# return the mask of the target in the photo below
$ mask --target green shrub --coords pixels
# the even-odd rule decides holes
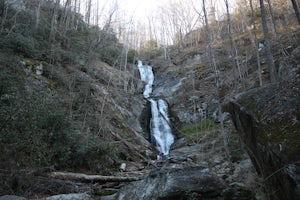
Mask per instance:
[[[30,57],[31,58],[35,57],[37,52],[35,48],[35,39],[31,37],[26,37],[19,33],[15,33],[13,32],[6,36],[2,36],[1,41],[1,48],[4,49],[8,49],[17,54],[20,54],[26,57]]]
[[[136,59],[138,56],[138,52],[136,50],[132,49],[131,49],[128,51],[127,60],[129,63],[134,63]]]
[[[196,143],[203,142],[203,138],[206,141],[210,139],[215,138],[218,136],[218,128],[216,124],[210,119],[203,119],[205,120],[201,120],[199,123],[193,124],[189,124],[182,127],[179,131],[188,141],[192,143]]]
[[[74,162],[77,166],[89,169],[90,170],[97,171],[102,170],[106,168],[112,167],[112,163],[108,162],[108,160],[106,159],[117,160],[118,155],[119,151],[118,148],[109,141],[101,137],[97,136],[90,135],[85,138],[81,138],[79,142],[77,152],[74,153]]]
[[[1,121],[7,121],[1,128],[0,144],[3,148],[0,159],[3,161],[9,158],[16,158],[15,163],[17,165],[21,165],[32,164],[40,166],[48,165],[51,163],[59,166],[64,165],[64,162],[68,160],[70,156],[70,145],[68,142],[71,136],[72,124],[62,103],[58,99],[60,98],[53,98],[47,94],[41,92],[37,93],[33,93],[25,98],[22,99],[18,96],[9,99],[9,104],[2,101],[1,104]],[[13,109],[9,108],[13,105]]]
[[[208,119],[203,119],[205,120],[201,120],[199,123],[188,125],[187,125],[181,128],[180,131],[183,133],[188,133],[200,131],[208,131],[214,129],[216,126],[214,122],[212,121],[214,120]]]
[[[66,111],[64,102],[54,94],[42,88],[31,88],[29,93],[25,90],[23,76],[21,68],[17,64],[17,59],[7,56],[6,60],[2,54],[0,63],[1,67],[0,79],[1,83],[0,90],[0,119],[1,123],[0,128],[0,163],[1,167],[12,167],[29,165],[44,166],[51,163],[61,167],[70,157],[70,150],[73,144],[71,143],[72,131],[72,123]],[[14,61],[15,64],[8,62],[8,59]],[[11,163],[7,166],[7,162]]]
[[[107,46],[102,49],[98,49],[97,53],[98,53],[100,59],[105,62],[112,66],[118,66],[120,64],[121,60],[120,61],[122,52],[122,47],[118,45],[110,45],[108,46]]]

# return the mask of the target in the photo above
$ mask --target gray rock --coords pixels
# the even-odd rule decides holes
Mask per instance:
[[[42,200],[92,200],[93,198],[89,195],[85,193],[81,193],[77,194],[63,194],[52,196],[45,198],[39,199]]]
[[[192,193],[199,196],[203,198],[208,198],[218,197],[222,191],[225,187],[224,183],[210,172],[208,168],[202,167],[188,167],[183,169],[173,169],[169,170],[163,169],[159,169],[152,171],[146,179],[132,183],[122,188],[117,195],[115,199],[121,200],[125,200],[129,199],[133,200],[137,200],[144,199],[142,200],[165,199],[185,199]]]
[[[214,122],[219,123],[222,121],[224,122],[228,121],[231,117],[230,113],[226,112],[224,112],[220,115],[218,115],[218,110],[216,110],[212,115],[212,120],[213,118]]]
[[[254,200],[255,198],[254,194],[246,188],[243,184],[234,182],[236,183],[231,183],[229,187],[223,192],[224,200]]]
[[[12,195],[3,195],[5,196],[1,196],[0,199],[1,200],[26,200],[26,198],[18,196]]]
[[[287,82],[281,82],[280,85],[270,85],[243,93],[235,97],[230,103],[227,108],[231,114],[235,125],[245,145],[252,162],[258,173],[263,176],[266,191],[271,199],[300,199],[300,146],[300,136],[299,132],[300,128],[300,97],[299,80],[290,80]]]

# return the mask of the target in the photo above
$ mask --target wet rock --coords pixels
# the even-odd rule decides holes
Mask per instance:
[[[257,171],[264,179],[265,189],[271,199],[300,199],[300,137],[299,133],[300,127],[300,80],[290,80],[287,82],[281,82],[280,85],[271,85],[256,89],[250,91],[236,96],[230,103],[227,108],[231,114],[235,125],[245,145],[249,155]]]
[[[172,96],[172,94],[176,92],[182,84],[182,81],[185,79],[180,79],[182,80],[175,80],[167,83],[159,87],[154,89],[152,95],[155,97],[168,97]]]

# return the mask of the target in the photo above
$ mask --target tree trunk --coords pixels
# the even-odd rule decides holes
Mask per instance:
[[[285,57],[287,54],[284,49],[283,45],[279,37],[278,31],[277,28],[275,19],[274,15],[274,11],[272,6],[270,0],[266,0],[268,1],[270,15],[271,15],[272,24],[274,36],[276,39],[276,40],[280,47],[280,54]]]
[[[93,175],[89,175],[81,173],[62,172],[50,172],[49,174],[48,172],[48,177],[59,179],[76,181],[85,182],[127,182],[136,181],[140,179],[139,177],[129,177],[115,176],[111,176]]]
[[[6,9],[6,1],[4,0],[0,0],[0,17],[2,18],[4,16],[4,12]]]
[[[269,71],[271,83],[275,83],[276,82],[276,78],[275,67],[273,55],[271,51],[271,47],[269,38],[268,33],[268,28],[267,23],[266,12],[264,4],[264,0],[259,0],[260,4],[261,14],[262,23],[264,35],[264,39],[265,49],[267,59],[269,67]]]
[[[52,15],[51,24],[50,35],[49,37],[50,41],[54,41],[55,39],[55,35],[56,23],[56,19],[59,6],[60,2],[60,0],[56,0],[56,1],[53,6]]]
[[[90,25],[91,11],[91,0],[88,0],[86,11],[85,20],[86,18],[86,22],[89,26]]]
[[[64,7],[63,16],[61,19],[61,26],[65,26],[64,29],[66,31],[68,27],[68,23],[67,23],[69,15],[71,4],[71,0],[66,0]]]
[[[41,5],[42,1],[40,1],[39,0],[38,5],[36,9],[36,16],[35,31],[36,31],[38,27],[40,19],[40,13]]]
[[[226,9],[227,13],[227,17],[228,33],[229,40],[230,46],[230,55],[232,63],[234,70],[233,68],[234,74],[234,82],[237,82],[238,76],[238,74],[240,79],[242,82],[242,77],[240,68],[239,67],[237,55],[235,49],[235,47],[232,35],[232,28],[231,19],[230,15],[229,10],[228,0],[225,0]]]
[[[0,4],[1,8],[0,13],[1,19],[0,17],[1,21],[1,26],[0,33],[2,33],[4,29],[4,27],[6,20],[7,16],[8,8],[7,4],[5,0],[1,0],[0,2],[1,6]]]
[[[298,23],[299,25],[300,23],[300,14],[297,2],[296,0],[291,0],[292,2],[292,3],[295,13]]]
[[[258,43],[257,34],[257,29],[255,20],[254,15],[253,3],[252,0],[249,0],[249,2],[251,10],[251,16],[253,23],[254,29],[253,27],[254,36],[254,40],[253,45],[255,49],[257,61],[258,71],[259,85],[262,86],[263,86],[262,76],[261,71],[262,71],[261,68],[260,59]]]

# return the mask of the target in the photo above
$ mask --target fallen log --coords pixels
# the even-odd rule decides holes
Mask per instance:
[[[47,174],[48,176],[49,177],[58,179],[69,180],[84,182],[128,182],[140,180],[140,178],[138,177],[129,177],[115,176],[111,176],[93,175],[89,175],[81,173],[63,172],[51,172]]]

